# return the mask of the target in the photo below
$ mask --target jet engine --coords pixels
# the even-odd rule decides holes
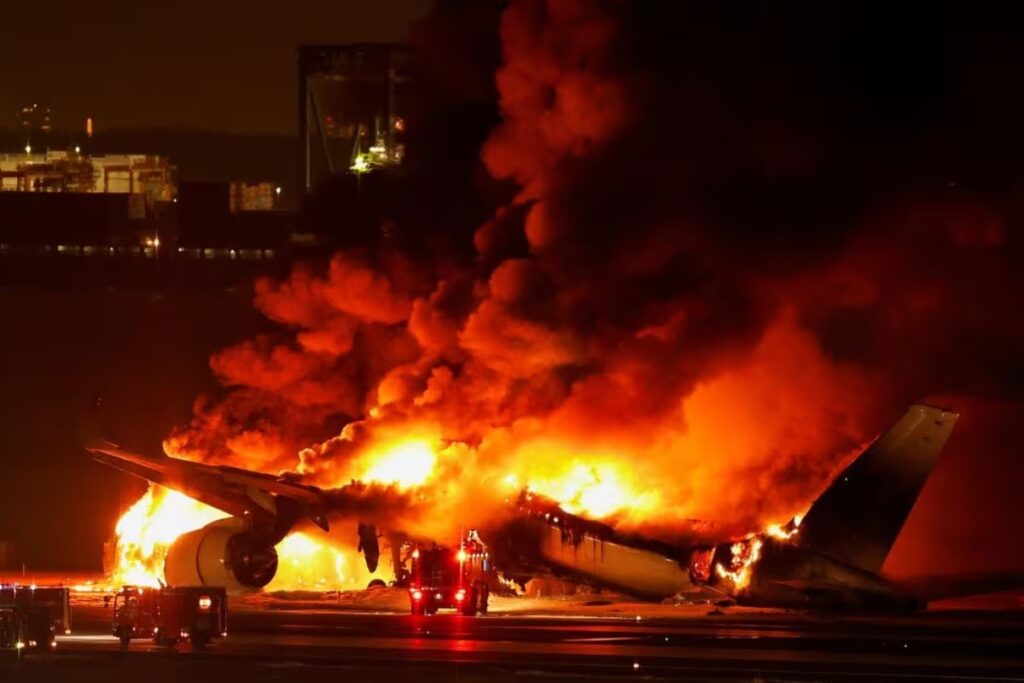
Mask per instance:
[[[223,587],[231,594],[253,592],[267,585],[274,577],[278,564],[278,557],[273,544],[261,540],[245,527],[244,521],[235,517],[211,523],[200,529],[181,535],[169,548],[165,562],[165,576],[168,586],[202,586]]]

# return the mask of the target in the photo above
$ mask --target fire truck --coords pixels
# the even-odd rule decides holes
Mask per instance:
[[[44,587],[11,585],[0,587],[0,649],[48,651],[56,647],[55,633],[70,633],[71,625],[70,592],[67,587]]]
[[[440,609],[453,608],[465,616],[486,615],[488,607],[490,580],[494,573],[488,550],[475,531],[471,531],[456,550],[447,547],[415,548],[410,555],[412,561],[409,584],[410,607],[413,615],[434,614]]]
[[[212,639],[227,636],[227,600],[224,588],[198,587],[166,587],[158,589],[127,586],[114,596],[112,632],[126,648],[132,639],[151,638],[156,645],[175,646],[181,639],[190,641],[193,649],[203,649]]]

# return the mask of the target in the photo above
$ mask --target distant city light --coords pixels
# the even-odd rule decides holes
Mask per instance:
[[[76,154],[80,154],[81,153],[81,149],[80,146],[75,146],[74,150]]]
[[[26,145],[24,149],[24,150],[26,154],[30,154],[32,153],[32,149],[31,145]]]
[[[275,194],[279,197],[280,197],[282,192],[282,188],[281,186],[277,186],[276,188],[275,186]]]
[[[370,170],[369,160],[365,154],[358,154],[353,161],[350,170],[358,174],[364,173]]]

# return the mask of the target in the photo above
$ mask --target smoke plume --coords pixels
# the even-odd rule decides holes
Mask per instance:
[[[365,476],[379,455],[401,440],[424,442],[438,458],[419,495],[434,532],[449,533],[500,508],[505,480],[536,487],[587,513],[624,527],[680,528],[692,519],[713,520],[724,533],[741,533],[802,511],[833,471],[913,402],[931,395],[1017,395],[1024,328],[1005,313],[1022,288],[1011,194],[967,189],[923,171],[917,149],[893,144],[914,129],[940,136],[943,124],[923,98],[904,106],[916,119],[863,126],[859,123],[894,106],[888,91],[861,93],[858,79],[824,57],[819,69],[793,67],[799,49],[824,55],[839,28],[824,21],[821,37],[769,15],[760,37],[709,8],[670,23],[655,3],[514,0],[499,22],[502,63],[495,74],[500,120],[479,151],[488,173],[516,189],[472,235],[472,248],[410,250],[379,243],[338,252],[327,266],[299,265],[286,281],[259,281],[254,304],[281,328],[273,335],[239,343],[214,356],[210,365],[226,389],[222,397],[197,403],[194,421],[168,437],[165,448],[175,455],[271,471],[298,470],[311,482],[332,488]],[[414,218],[399,227],[415,234]]]

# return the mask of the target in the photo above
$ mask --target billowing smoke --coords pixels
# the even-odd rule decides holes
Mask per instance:
[[[528,0],[510,2],[499,23],[503,61],[495,76],[501,118],[479,153],[492,178],[515,184],[515,195],[473,232],[469,260],[441,250],[369,245],[338,252],[327,266],[299,266],[286,281],[257,283],[256,307],[281,326],[278,333],[241,343],[214,356],[211,366],[226,388],[224,397],[198,402],[195,419],[165,442],[171,454],[271,471],[298,470],[311,482],[334,487],[365,476],[394,444],[411,440],[429,451],[420,497],[438,534],[472,524],[502,505],[502,482],[538,487],[571,507],[623,526],[681,530],[690,519],[712,520],[727,533],[740,533],[802,511],[839,465],[914,401],[930,395],[1005,395],[1016,391],[1024,332],[1005,312],[1024,285],[1015,258],[1019,245],[1004,197],[960,189],[955,180],[921,169],[914,150],[892,144],[912,130],[942,130],[917,103],[903,108],[928,120],[870,125],[870,117],[895,105],[887,91],[860,93],[858,77],[825,60],[818,70],[796,68],[800,50],[826,51],[833,25],[812,36],[771,16],[759,35],[708,8],[672,21],[658,10],[667,3]]]

